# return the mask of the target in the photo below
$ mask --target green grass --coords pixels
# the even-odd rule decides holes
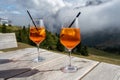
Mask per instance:
[[[14,31],[21,29],[20,27],[16,26],[7,26],[7,29]]]
[[[103,56],[106,57],[115,59],[119,59],[120,61],[120,55],[115,53],[109,53],[104,51],[98,50],[94,48],[88,48],[90,54],[91,54],[103,57]]]
[[[95,60],[100,62],[104,62],[113,64],[120,65],[120,55],[118,54],[110,53],[99,50],[92,48],[88,48],[89,56],[85,56],[73,54],[74,56],[88,59]]]
[[[81,56],[83,55],[72,54],[72,55],[77,57],[84,58],[97,61],[102,62],[110,63],[113,64],[120,65],[120,55],[106,52],[92,48],[88,48],[89,56]],[[19,47],[15,48],[6,49],[0,50],[6,52],[7,51],[11,51],[21,49],[34,47],[27,44],[18,42],[18,46]],[[58,52],[57,50],[57,53],[67,54],[66,55],[69,53],[62,52]],[[54,52],[56,52],[55,50]]]
[[[21,29],[21,27],[17,26],[6,26],[6,29],[11,31],[15,31]],[[2,27],[4,26],[0,25],[0,33],[2,31]]]

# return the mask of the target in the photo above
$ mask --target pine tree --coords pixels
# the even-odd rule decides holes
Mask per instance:
[[[7,29],[5,24],[3,24],[2,29],[2,33],[7,33]]]
[[[29,38],[27,37],[29,36],[28,33],[27,29],[25,27],[24,25],[21,31],[21,42],[26,43],[28,43]]]
[[[64,51],[64,47],[60,42],[60,40],[58,40],[57,45],[57,50],[60,51]]]
[[[81,55],[86,56],[90,55],[88,53],[87,46],[83,46],[81,49]]]
[[[21,35],[21,30],[18,30],[16,33],[17,37],[16,35],[17,39],[17,41],[20,42],[22,42]]]
[[[80,52],[81,52],[81,51],[82,46],[80,42],[76,47],[78,49],[75,51]]]

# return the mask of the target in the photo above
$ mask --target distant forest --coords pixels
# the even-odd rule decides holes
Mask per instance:
[[[3,24],[4,25],[0,25],[0,32],[3,33],[9,33],[14,32],[16,35],[17,42],[19,42],[26,43],[31,45],[36,46],[35,43],[32,42],[29,38],[29,25],[28,27],[22,26],[23,27],[17,26],[13,26],[11,25],[7,26]],[[40,45],[40,47],[48,50],[53,50],[62,52],[66,50],[62,44],[60,43],[59,38],[59,34],[55,33],[53,33],[49,31],[46,30],[46,38]],[[87,46],[83,46],[82,43],[82,41],[74,50],[73,48],[73,53],[81,55],[88,56],[89,54],[87,53],[89,53],[87,49]]]
[[[83,39],[82,43],[85,45],[89,46],[90,47],[94,47],[94,48],[106,51],[112,53],[120,54],[120,28],[118,27],[111,27],[98,31],[87,34],[83,34],[82,37],[83,37],[82,41]]]

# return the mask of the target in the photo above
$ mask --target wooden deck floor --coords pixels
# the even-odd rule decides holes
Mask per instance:
[[[60,54],[53,52],[48,51],[43,49],[40,49],[41,53],[41,56],[45,58],[46,59],[42,62],[38,62],[38,63],[33,61],[33,59],[37,57],[37,55],[36,48],[27,48],[23,49],[14,51],[0,53],[0,80],[120,80],[120,66],[116,65],[109,64],[101,62],[102,63],[95,61],[81,58],[73,57],[72,58],[72,64],[78,67],[78,71],[74,73],[65,73],[60,70],[61,67],[63,67],[68,64],[68,56],[66,55]]]

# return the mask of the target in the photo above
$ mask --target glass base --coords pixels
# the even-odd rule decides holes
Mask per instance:
[[[62,66],[61,71],[67,73],[72,73],[77,71],[79,69],[75,66],[71,66],[73,65],[70,66],[70,65],[67,66],[63,67]]]
[[[37,57],[39,58],[36,58],[32,61],[37,62],[41,62],[45,60],[45,58],[41,57]]]

